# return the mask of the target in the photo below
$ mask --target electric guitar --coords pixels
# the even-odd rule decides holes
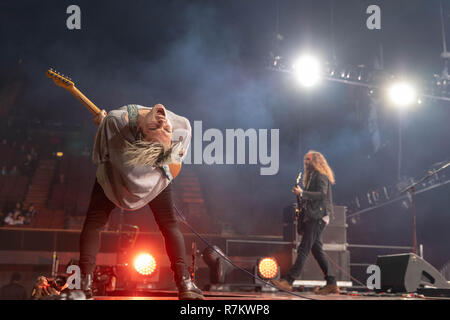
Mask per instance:
[[[95,116],[102,112],[101,110],[80,91],[76,88],[74,82],[68,77],[60,73],[53,69],[48,69],[46,74],[56,85],[65,89],[68,91],[76,98]],[[173,178],[177,176],[181,170],[181,163],[172,163],[168,165]]]
[[[298,195],[296,195],[297,205],[296,203],[295,214],[295,218],[298,224],[299,225],[301,221],[301,217],[303,213],[303,205],[301,197]],[[299,173],[295,181],[295,186],[299,186],[301,180],[302,172],[299,172]]]

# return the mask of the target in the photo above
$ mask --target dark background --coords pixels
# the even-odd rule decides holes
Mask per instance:
[[[55,87],[44,75],[49,65],[72,77],[81,91],[102,109],[111,110],[130,103],[150,106],[160,102],[176,113],[187,117],[190,121],[201,120],[204,128],[280,129],[280,170],[276,176],[260,176],[260,165],[190,165],[199,176],[209,213],[217,219],[230,222],[236,234],[263,234],[280,235],[282,231],[281,210],[295,199],[289,191],[302,164],[303,156],[310,148],[322,152],[335,172],[337,183],[334,189],[335,204],[346,205],[355,196],[377,187],[397,183],[398,112],[383,102],[377,110],[381,148],[375,151],[368,127],[369,101],[367,89],[329,82],[311,90],[303,90],[290,75],[267,70],[270,54],[275,50],[288,59],[293,58],[305,48],[319,53],[323,59],[335,59],[342,65],[373,65],[382,43],[385,70],[414,79],[428,79],[443,69],[439,2],[435,0],[369,1],[285,1],[279,0],[207,1],[18,1],[0,3],[1,83],[2,95],[7,94],[9,85],[15,81],[22,83],[19,95],[9,116],[24,119],[40,119],[80,130],[78,143],[91,146],[96,129],[89,114],[69,93]],[[420,106],[402,114],[402,176],[421,178],[433,163],[449,159],[450,107],[448,103],[427,100]],[[419,242],[424,244],[425,258],[438,268],[449,260],[449,184],[417,196],[417,229]],[[349,243],[411,245],[411,212],[397,203],[362,215],[349,226]],[[381,30],[367,30],[365,9],[373,3],[381,7]],[[66,8],[73,3],[81,7],[81,30],[68,30]],[[276,33],[283,34],[284,40],[276,44]]]

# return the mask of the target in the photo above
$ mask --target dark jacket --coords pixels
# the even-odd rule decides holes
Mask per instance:
[[[13,283],[8,284],[0,288],[0,300],[24,300],[28,299],[28,296],[24,287],[19,284],[13,282]]]
[[[334,212],[332,197],[331,183],[327,177],[316,171],[312,173],[312,176],[309,184],[302,194],[302,200],[304,204],[303,206],[305,210],[304,214],[307,220],[316,220],[320,219],[326,215],[332,216]]]

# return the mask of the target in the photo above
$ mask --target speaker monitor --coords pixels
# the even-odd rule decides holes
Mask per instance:
[[[385,292],[389,290],[393,292],[415,292],[420,288],[430,287],[437,288],[450,288],[449,285],[442,275],[430,264],[418,256],[412,253],[408,253],[404,254],[389,255],[377,256],[377,264],[380,268],[381,276],[381,288],[379,291]]]

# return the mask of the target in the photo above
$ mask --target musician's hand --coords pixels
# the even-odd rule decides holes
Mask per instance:
[[[107,113],[105,110],[102,110],[100,113],[95,116],[93,120],[95,125],[99,126],[104,118],[106,117]]]
[[[303,191],[299,186],[295,186],[291,191],[295,194],[297,195],[301,195]]]

